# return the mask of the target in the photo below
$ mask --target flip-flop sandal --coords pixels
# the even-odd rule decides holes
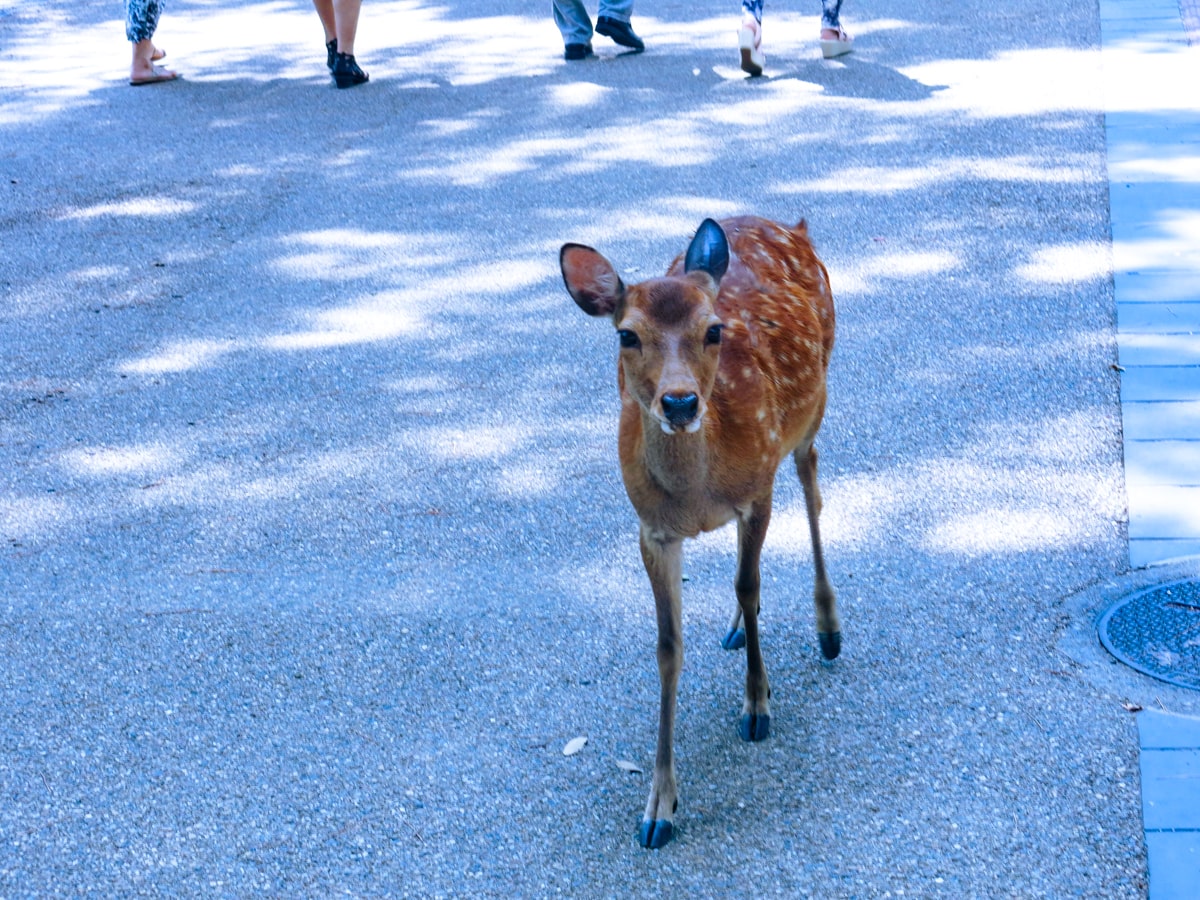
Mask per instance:
[[[154,74],[143,78],[135,79],[131,78],[129,82],[130,86],[140,86],[165,82],[175,80],[181,76],[175,71],[159,69],[155,66]]]
[[[821,38],[820,43],[822,54],[825,59],[831,59],[851,52],[853,48],[853,38],[842,29],[838,27],[836,38],[831,39]]]

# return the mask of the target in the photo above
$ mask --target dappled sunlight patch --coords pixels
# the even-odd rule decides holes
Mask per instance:
[[[161,443],[152,443],[119,447],[92,447],[76,449],[63,454],[62,459],[65,466],[74,472],[92,476],[139,475],[160,472],[181,466],[186,461],[186,454]]]
[[[1106,111],[1126,111],[1144,114],[1160,111],[1194,111],[1196,107],[1197,69],[1200,64],[1200,48],[1193,47],[1181,40],[1160,40],[1130,37],[1124,40],[1107,43],[1104,48],[1103,88]]]
[[[1158,268],[1195,272],[1200,278],[1200,211],[1177,209],[1166,209],[1157,214],[1158,235],[1138,240],[1113,240],[1113,264],[1120,270],[1134,270]]]
[[[884,277],[911,277],[935,275],[962,267],[962,262],[957,255],[949,252],[926,252],[911,251],[907,252],[883,254],[872,258],[863,263],[861,271],[867,276]]]
[[[1139,182],[1200,183],[1200,155],[1180,155],[1169,157],[1148,154],[1145,156],[1115,161],[1110,157],[1108,164],[1109,177],[1114,182]],[[1128,149],[1122,148],[1128,154]]]
[[[1079,466],[1080,448],[1093,446],[1104,437],[1077,417],[1064,417],[1027,430],[1033,445],[1000,457],[1019,457],[1027,466],[1022,472],[964,459],[942,459],[899,465],[883,472],[822,479],[821,534],[829,552],[867,552],[881,541],[901,541],[939,553],[1005,553],[1068,549],[1097,539],[1103,529],[1123,516],[1123,498],[1116,469],[1110,484],[1096,477],[1096,469]],[[808,558],[811,550],[804,500],[798,492],[795,502],[777,506],[771,524],[772,551]],[[995,457],[995,450],[980,444],[980,457]]]
[[[1082,157],[1074,159],[1058,157],[1054,163],[1030,157],[976,158],[952,157],[933,160],[921,167],[859,167],[840,169],[834,174],[822,178],[781,184],[776,187],[781,193],[800,194],[820,192],[893,193],[942,186],[950,179],[1006,182],[1055,183],[1084,183],[1094,176],[1089,159]]]
[[[1006,509],[1000,508],[957,517],[933,528],[927,536],[925,543],[928,548],[937,552],[974,554],[1030,552],[1070,547],[1084,542],[1088,536],[1078,515],[1043,509]]]
[[[345,307],[314,313],[311,317],[316,327],[307,330],[264,337],[259,344],[267,349],[288,351],[330,348],[390,339],[413,332],[422,326],[423,318],[407,302],[388,305],[364,305]]]
[[[918,278],[935,276],[963,268],[963,263],[957,254],[946,251],[912,251],[906,252],[881,254],[856,264],[839,266],[830,276],[831,288],[836,296],[863,295],[877,289],[879,281],[885,279]]]
[[[501,496],[519,500],[535,500],[547,498],[560,488],[559,470],[530,462],[520,462],[513,465],[505,466],[494,476],[495,490]]]
[[[874,474],[836,478],[821,477],[820,484],[824,504],[820,520],[822,539],[826,547],[848,552],[867,550],[902,521],[903,505],[906,501],[904,485],[891,476]],[[806,510],[802,495],[798,495],[797,502],[777,506],[771,521],[768,539],[771,553],[780,552],[790,556],[805,558],[811,557],[811,541]]]
[[[1085,241],[1070,244],[1039,248],[1028,262],[1016,266],[1014,272],[1019,278],[1038,284],[1070,284],[1105,279],[1112,274],[1111,251],[1107,244],[1096,241]]]
[[[715,122],[746,127],[760,127],[793,114],[804,107],[813,104],[824,92],[824,86],[792,78],[771,79],[769,84],[750,98],[734,103],[724,103],[709,110],[709,117]],[[738,74],[745,77],[739,70]]]
[[[158,375],[190,371],[209,365],[221,357],[238,349],[242,345],[239,341],[229,340],[196,339],[171,342],[157,354],[139,359],[127,361],[117,366],[117,371],[125,374],[144,375]]]
[[[96,204],[88,207],[72,209],[59,217],[65,220],[86,220],[104,216],[123,217],[160,217],[184,215],[197,209],[196,204],[190,201],[164,197],[142,197],[119,201]]]
[[[567,110],[576,110],[595,105],[607,94],[611,93],[612,89],[588,81],[580,81],[557,85],[552,85],[549,92],[551,104]]]
[[[532,431],[527,427],[509,426],[480,426],[475,428],[465,429],[441,428],[425,430],[421,437],[421,443],[434,455],[447,460],[466,460],[499,459],[529,444],[533,437]]]
[[[18,497],[11,496],[0,496],[0,537],[13,541],[37,537],[71,522],[74,516],[68,505],[60,498],[46,495]]]
[[[1006,51],[987,59],[944,59],[904,68],[899,72],[923,84],[941,88],[930,98],[914,106],[923,113],[956,111],[982,118],[1024,117],[1068,111],[1099,111],[1100,103],[1097,87],[1101,72],[1099,50],[1061,47]]]
[[[124,267],[108,265],[86,267],[71,272],[68,277],[77,281],[91,281],[110,280],[125,276],[128,272]]]
[[[423,182],[447,182],[460,186],[490,186],[494,179],[536,171],[540,180],[595,173],[618,163],[628,163],[657,168],[697,165],[711,160],[716,151],[703,131],[703,124],[691,117],[679,117],[593,129],[579,136],[521,139],[488,149],[466,148],[448,152],[436,165],[408,170],[404,177]]]
[[[408,270],[444,264],[455,258],[444,248],[449,238],[398,232],[387,232],[346,229],[327,229],[288,235],[280,241],[287,246],[301,248],[273,260],[272,267],[294,278],[339,282],[352,278],[367,278],[392,269]]]

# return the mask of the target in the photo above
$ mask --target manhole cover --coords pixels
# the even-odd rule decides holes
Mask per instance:
[[[1103,646],[1117,659],[1138,671],[1174,685],[1200,690],[1200,582],[1186,581],[1145,590],[1119,600],[1099,620],[1098,633]]]

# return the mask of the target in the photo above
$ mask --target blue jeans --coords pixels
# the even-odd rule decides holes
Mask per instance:
[[[592,24],[582,0],[552,0],[553,18],[562,35],[564,44],[589,44],[593,33]],[[600,0],[598,15],[629,23],[633,7],[633,0]]]
[[[129,41],[135,43],[152,38],[154,34],[162,11],[165,5],[165,0],[126,0],[126,34]]]
[[[840,29],[840,21],[839,17],[842,0],[822,0],[822,29]],[[742,7],[744,11],[753,15],[757,21],[761,23],[763,10],[763,0],[742,0]]]

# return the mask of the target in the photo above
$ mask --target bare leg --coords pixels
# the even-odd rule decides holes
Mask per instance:
[[[755,503],[746,517],[738,520],[739,553],[735,589],[745,629],[746,662],[747,666],[745,696],[743,711],[738,730],[742,739],[748,741],[761,741],[769,735],[769,703],[770,691],[761,651],[758,628],[758,615],[760,607],[760,557],[771,515],[771,497]]]
[[[325,42],[328,43],[336,38],[336,30],[335,15],[332,0],[313,0],[314,6],[317,12],[324,30],[325,38]]]
[[[681,619],[682,542],[677,539],[663,542],[646,535],[644,528],[641,535],[642,556],[655,598],[658,629],[657,657],[661,687],[659,725],[653,781],[639,833],[640,844],[647,848],[658,848],[669,842],[673,834],[673,818],[677,805],[677,788],[673,757],[673,740],[678,681],[683,659]]]
[[[822,504],[817,481],[817,469],[818,455],[814,445],[807,448],[798,448],[794,455],[797,472],[803,486],[813,551],[814,573],[814,599],[819,642],[822,654],[827,659],[834,659],[839,655],[841,643],[841,630],[834,590],[828,578],[824,562],[818,522]]]
[[[338,52],[348,55],[353,55],[357,28],[361,6],[361,0],[332,0],[336,25],[336,35],[338,42]]]

